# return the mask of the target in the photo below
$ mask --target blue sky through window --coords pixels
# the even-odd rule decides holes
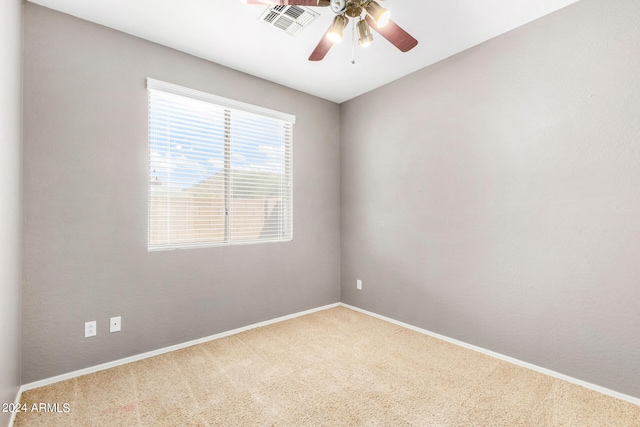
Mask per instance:
[[[163,184],[163,188],[180,189],[189,188],[208,178],[224,170],[225,118],[225,109],[209,103],[170,94],[151,97],[150,132],[150,176]],[[286,132],[285,127],[281,121],[242,111],[231,111],[231,154],[230,159],[231,169],[237,171],[253,171],[280,175],[285,173],[285,152]]]

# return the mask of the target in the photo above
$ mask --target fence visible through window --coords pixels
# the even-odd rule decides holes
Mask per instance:
[[[292,134],[293,116],[271,111],[256,107],[149,79],[149,249],[159,249],[292,240]]]

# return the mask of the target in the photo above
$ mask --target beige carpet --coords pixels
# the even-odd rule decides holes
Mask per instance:
[[[21,399],[29,408],[34,403],[69,403],[69,413],[19,413],[15,426],[226,426],[608,426],[640,426],[640,407],[420,334],[342,307],[338,307],[152,358],[25,392]]]

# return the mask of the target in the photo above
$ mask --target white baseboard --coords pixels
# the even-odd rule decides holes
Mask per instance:
[[[603,394],[640,406],[640,399],[581,380],[541,367],[489,350],[454,339],[402,322],[357,307],[342,303],[339,303],[340,306],[395,324],[404,328],[430,336],[455,345],[481,353],[497,359],[505,361],[552,377],[558,379],[584,387]]]
[[[21,386],[16,397],[16,403],[20,402],[21,394],[25,391],[118,366],[174,351],[229,336],[260,327],[269,325],[327,309],[341,306],[435,338],[468,349],[562,380],[566,381],[621,400],[640,406],[640,399],[621,393],[541,367],[489,350],[454,339],[384,316],[350,305],[342,303],[335,303],[257,323],[217,334],[129,357],[79,370],[50,378],[29,383]],[[12,427],[16,414],[13,413],[8,427]]]
[[[20,389],[20,393],[25,391],[96,372],[159,355],[182,349],[188,347],[218,339],[260,327],[269,325],[338,306],[340,303],[335,303],[292,314],[261,322],[217,334],[186,342],[117,360],[71,372],[57,376],[25,384]]]
[[[8,425],[8,427],[13,427],[17,413],[16,411],[12,411]],[[17,405],[21,402],[22,387],[20,387],[16,396],[14,403]]]

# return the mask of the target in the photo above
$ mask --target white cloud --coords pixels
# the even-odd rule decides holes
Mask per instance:
[[[150,153],[150,170],[152,175],[166,175],[172,172],[176,168],[172,165],[170,156],[161,154],[161,153],[152,150]]]

